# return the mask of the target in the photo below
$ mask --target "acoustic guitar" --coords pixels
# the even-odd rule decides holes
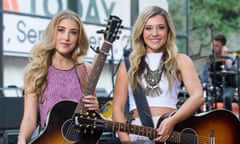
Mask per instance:
[[[173,132],[165,144],[240,144],[240,124],[238,118],[230,111],[223,109],[218,109],[207,112],[194,115],[183,121],[176,126]],[[113,131],[118,131],[130,133],[138,135],[145,136],[151,139],[158,137],[157,132],[155,128],[142,126],[134,125],[106,120],[102,118],[97,119],[93,119],[86,115],[81,115],[76,119],[79,123],[78,127],[90,127],[98,129],[105,129]],[[157,125],[158,127],[163,120],[171,115],[168,113],[159,118]]]
[[[103,132],[102,129],[89,128],[85,127],[83,128],[79,127],[80,123],[76,121],[77,115],[86,114],[88,115],[88,117],[93,119],[99,115],[96,111],[89,111],[85,109],[82,102],[77,103],[70,101],[62,101],[54,105],[48,116],[47,125],[42,131],[37,138],[33,139],[29,144],[76,144],[74,143],[81,144],[95,144],[98,140]],[[85,88],[83,92],[83,96],[88,95],[94,95],[95,89],[101,72],[105,63],[106,58],[108,54],[109,50],[112,46],[112,44],[115,40],[119,38],[118,33],[119,35],[119,29],[123,27],[121,24],[122,20],[116,16],[110,15],[109,20],[108,18],[106,29],[99,32],[104,34],[104,41],[102,46],[100,50],[97,50],[98,53],[96,61],[94,62],[93,69],[90,76]]]

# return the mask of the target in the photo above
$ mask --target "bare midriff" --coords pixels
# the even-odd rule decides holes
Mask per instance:
[[[160,116],[166,113],[170,113],[171,112],[176,111],[176,109],[165,107],[150,107],[150,111],[153,117],[154,116]],[[139,116],[139,115],[136,109],[132,110],[132,117],[134,118],[138,118]]]

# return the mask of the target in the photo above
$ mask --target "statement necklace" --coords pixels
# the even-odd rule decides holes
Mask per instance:
[[[148,65],[146,66],[147,70],[147,72],[148,73],[144,74],[145,81],[147,82],[147,87],[146,85],[145,91],[146,95],[154,97],[156,96],[160,96],[162,93],[162,89],[159,87],[159,83],[161,79],[162,73],[164,68],[164,64],[160,63],[158,68],[155,70],[154,71],[150,70],[149,66]]]

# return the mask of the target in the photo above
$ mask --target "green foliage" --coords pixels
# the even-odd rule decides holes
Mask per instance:
[[[168,0],[169,6],[169,11],[173,18],[176,28],[177,34],[183,35],[187,35],[192,40],[200,42],[199,46],[208,44],[210,48],[211,32],[211,28],[213,28],[213,34],[220,32],[224,33],[228,37],[234,33],[238,33],[240,29],[240,2],[235,0]],[[188,26],[189,34],[186,29],[187,24],[186,21],[188,16],[189,20],[189,28]],[[191,45],[194,41],[191,41],[189,50],[191,51]],[[196,45],[194,42],[194,47],[196,50]],[[190,5],[187,5],[187,1],[188,3]],[[212,27],[208,27],[211,25]]]
[[[190,5],[190,11],[189,16],[191,29],[196,28],[196,33],[202,37],[200,38],[204,38],[205,33],[206,34],[203,30],[212,23],[214,26],[214,31],[217,32],[222,32],[226,34],[231,33],[236,31],[236,29],[239,29],[240,19],[240,5],[239,1],[229,0],[191,0],[189,1]]]

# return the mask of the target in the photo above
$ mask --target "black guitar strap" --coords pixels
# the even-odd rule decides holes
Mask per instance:
[[[152,119],[152,115],[151,115],[147,100],[146,101],[146,97],[142,88],[138,85],[136,89],[135,89],[133,93],[134,95],[135,102],[137,106],[138,111],[141,121],[144,126],[154,127],[154,124]]]
[[[138,85],[134,91],[133,93],[135,101],[138,111],[138,113],[140,117],[140,119],[142,123],[142,125],[152,127],[154,127],[154,124],[152,119],[152,115],[151,115],[148,103],[146,99],[145,93],[140,85]],[[130,67],[130,63],[128,57],[126,58],[125,56],[124,61],[126,66],[127,72],[129,68]]]

